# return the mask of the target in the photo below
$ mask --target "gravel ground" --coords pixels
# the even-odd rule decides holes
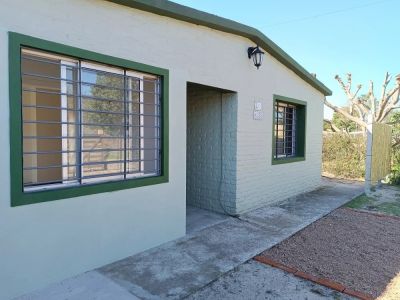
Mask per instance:
[[[284,264],[313,275],[333,280],[342,284],[349,288],[370,294],[375,297],[382,295],[386,299],[400,299],[400,289],[393,289],[393,284],[400,275],[400,218],[390,218],[344,208],[341,208],[312,224],[301,231],[262,254]]]

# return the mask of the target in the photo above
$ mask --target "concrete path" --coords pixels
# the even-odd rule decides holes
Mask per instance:
[[[230,217],[226,215],[219,214],[206,210],[190,206],[186,207],[186,235],[191,235],[204,229],[230,219]]]
[[[316,284],[306,280],[301,279],[283,271],[260,263],[253,260],[250,260],[232,271],[225,274],[214,282],[185,299],[191,300],[213,300],[218,299],[241,300],[245,299],[258,300],[274,300],[278,299],[293,300],[325,300],[329,299],[342,300],[349,300],[353,298],[325,287]]]
[[[20,299],[108,299],[103,295],[109,295],[109,290],[114,290],[119,293],[125,292],[121,298],[125,300],[126,292],[131,295],[133,299],[179,299],[187,297],[202,297],[213,299],[232,299],[232,295],[223,293],[218,287],[218,282],[224,286],[233,286],[237,276],[241,278],[247,268],[253,268],[252,274],[260,274],[259,286],[263,286],[265,293],[269,291],[279,292],[279,284],[275,283],[276,272],[254,262],[240,266],[256,255],[276,244],[360,194],[363,186],[353,183],[340,183],[332,181],[325,181],[326,186],[315,191],[292,198],[276,205],[264,207],[245,214],[238,219],[219,215],[210,216],[210,212],[203,212],[203,221],[211,226],[203,228],[201,216],[188,223],[190,234],[184,237],[84,274],[73,282],[73,288],[66,288],[66,280]],[[297,289],[305,298],[314,299],[310,286],[297,277],[285,280],[292,282],[293,292]],[[253,299],[254,291],[249,291],[248,297],[243,293],[241,298]],[[96,287],[96,279],[102,285],[101,292]],[[231,277],[222,276],[229,271],[233,272]],[[58,298],[51,298],[47,295],[58,295]],[[281,299],[291,299],[284,296],[284,292]],[[330,297],[334,294],[323,292]],[[230,277],[234,282],[229,282]],[[233,270],[239,266],[239,270]],[[247,279],[243,278],[243,284]]]

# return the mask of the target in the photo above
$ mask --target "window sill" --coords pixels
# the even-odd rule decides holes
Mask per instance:
[[[274,165],[290,163],[296,162],[305,161],[305,157],[303,155],[302,157],[298,157],[282,158],[277,158],[279,159],[273,158],[272,161],[272,165]]]
[[[151,177],[144,177],[133,179],[129,179],[121,181],[100,182],[93,184],[86,184],[78,186],[77,185],[54,189],[40,190],[32,192],[14,191],[11,195],[11,206],[13,207],[30,204],[45,202],[89,195],[135,188],[152,185],[160,184],[169,182],[168,175],[163,175]]]

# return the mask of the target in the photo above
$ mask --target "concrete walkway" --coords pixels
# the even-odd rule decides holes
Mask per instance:
[[[185,299],[192,300],[213,300],[217,299],[236,300],[250,299],[287,300],[298,300],[302,299],[313,300],[325,300],[330,299],[339,300],[349,300],[353,298],[306,280],[301,279],[279,269],[273,268],[253,260],[250,260],[219,278],[199,291],[191,295]]]
[[[190,234],[182,238],[75,277],[50,286],[37,292],[24,296],[19,299],[116,299],[115,295],[120,299],[177,299],[188,297],[194,299],[235,299],[231,294],[240,278],[247,282],[242,275],[250,276],[252,281],[259,275],[258,285],[263,288],[259,298],[251,286],[238,293],[236,299],[267,299],[270,293],[272,299],[290,299],[290,286],[293,293],[301,292],[295,299],[303,299],[337,298],[336,293],[287,275],[255,262],[246,262],[251,258],[281,241],[362,193],[362,185],[354,183],[342,183],[324,180],[325,186],[315,191],[292,198],[276,205],[264,207],[245,214],[238,219],[204,212],[203,218],[208,221],[201,223],[201,217],[187,221]],[[279,273],[285,285],[275,284]],[[212,224],[208,227],[204,227],[203,223]],[[323,292],[313,293],[313,289]],[[250,294],[242,294],[246,291]],[[220,287],[230,287],[225,289]]]

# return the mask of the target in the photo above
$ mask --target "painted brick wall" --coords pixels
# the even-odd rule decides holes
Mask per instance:
[[[236,209],[236,127],[237,103],[235,94],[224,94],[219,91],[213,90],[206,90],[193,87],[188,88],[187,109],[187,203],[194,206],[224,213],[234,213]]]
[[[241,213],[264,205],[278,202],[292,196],[315,189],[321,184],[321,164],[322,142],[323,110],[323,102],[319,93],[299,84],[297,80],[288,77],[284,78],[285,68],[274,67],[275,76],[265,83],[265,94],[249,93],[249,95],[240,95],[238,112],[237,185],[237,194],[236,213]],[[274,94],[290,97],[307,102],[306,115],[306,161],[272,165],[272,141],[273,129],[272,122],[273,98]],[[264,115],[263,120],[253,120],[254,101],[262,102]],[[274,60],[270,59],[269,64],[277,64]]]

